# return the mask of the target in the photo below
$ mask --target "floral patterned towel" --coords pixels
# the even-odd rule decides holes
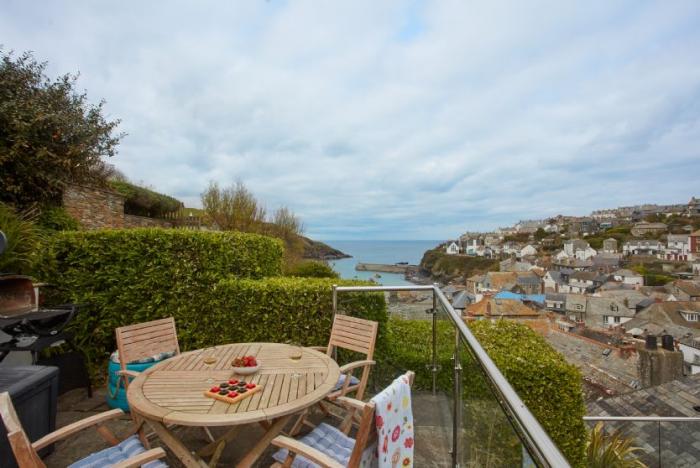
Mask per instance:
[[[410,385],[406,376],[400,376],[391,385],[370,400],[376,405],[376,425],[378,437],[377,451],[379,468],[412,467],[413,463],[414,429],[411,402]]]

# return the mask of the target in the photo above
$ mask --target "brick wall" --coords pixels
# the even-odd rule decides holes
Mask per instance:
[[[160,219],[146,217],[128,214],[124,214],[124,228],[151,227],[156,227],[169,228],[173,227],[173,223],[169,221]]]
[[[73,185],[65,189],[63,195],[63,206],[69,214],[79,221],[84,229],[121,228],[125,227],[124,206],[124,198],[121,194],[105,189]]]

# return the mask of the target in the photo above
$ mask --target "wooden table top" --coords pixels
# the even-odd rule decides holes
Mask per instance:
[[[323,399],[335,387],[340,376],[339,366],[328,355],[303,347],[301,360],[290,359],[292,347],[284,344],[268,343],[244,343],[216,346],[213,354],[219,359],[209,370],[203,362],[204,357],[212,353],[201,350],[187,352],[166,360],[149,368],[133,380],[128,386],[127,397],[132,410],[148,419],[160,421],[164,423],[192,426],[231,426],[273,419],[300,411]],[[263,390],[239,402],[232,404],[206,397],[203,393],[214,385],[232,378],[251,382],[264,386]],[[245,355],[255,355],[260,365],[260,370],[251,376],[235,375],[230,365],[233,359]],[[210,375],[215,380],[214,384],[205,382]]]

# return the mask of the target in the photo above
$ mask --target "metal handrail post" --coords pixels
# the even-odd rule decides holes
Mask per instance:
[[[338,287],[336,284],[332,284],[332,304],[333,318],[338,312],[338,303],[337,299],[338,291],[337,289]],[[336,362],[338,361],[338,356],[337,347],[333,347],[333,357]]]
[[[659,468],[661,468],[662,464],[662,457],[661,436],[661,421],[657,421],[658,441],[658,464]]]
[[[438,373],[437,364],[437,299],[434,289],[432,292],[432,360],[432,394],[436,396],[437,382],[437,371]]]
[[[462,402],[462,368],[459,354],[460,346],[460,335],[459,330],[455,328],[455,344],[453,362],[454,369],[453,374],[453,417],[452,440],[452,466],[456,468],[460,467],[459,458],[460,454],[459,439],[459,435],[461,426]]]

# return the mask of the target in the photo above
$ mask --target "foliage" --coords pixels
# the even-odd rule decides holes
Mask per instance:
[[[581,375],[575,367],[569,364],[539,336],[525,325],[503,320],[494,323],[490,321],[473,322],[470,327],[478,340],[507,379],[572,464],[580,467],[583,463],[586,431],[582,418],[585,412],[581,386]],[[415,388],[430,389],[433,375],[425,365],[431,361],[431,341],[432,325],[430,321],[407,320],[391,317],[387,329],[387,348],[377,358],[379,368],[376,372],[391,376],[400,373],[402,369],[413,369],[416,373]],[[512,442],[512,430],[492,403],[492,393],[475,361],[465,350],[460,357],[463,368],[465,406],[474,412],[481,412],[481,417],[471,416],[473,420],[492,421],[493,425],[478,431],[485,434],[494,428],[501,437],[497,442],[503,444],[504,437]],[[441,370],[437,374],[437,386],[444,391],[451,391],[452,386],[451,359],[454,349],[454,329],[451,323],[440,319],[437,323],[437,363]],[[514,455],[504,448],[499,457],[511,459]],[[483,417],[487,412],[491,416]]]
[[[252,234],[225,232],[210,232],[161,229],[129,229],[96,231],[58,232],[48,240],[41,260],[37,266],[37,278],[55,284],[63,294],[63,300],[83,304],[79,318],[70,322],[77,344],[86,351],[89,361],[94,365],[102,360],[113,347],[114,327],[171,315],[179,319],[179,326],[185,337],[208,315],[220,312],[210,300],[215,294],[214,287],[220,279],[230,275],[241,277],[258,278],[280,274],[282,247],[278,240]]]
[[[499,262],[488,258],[462,255],[448,255],[441,248],[426,251],[420,263],[421,269],[436,279],[446,281],[461,276],[465,278],[477,273],[482,273],[486,271],[498,271]]]
[[[205,324],[197,324],[204,334],[218,336],[219,342],[258,341],[271,341],[278,342],[293,341],[307,346],[327,344],[332,322],[332,284],[353,285],[368,284],[363,282],[320,278],[313,279],[307,278],[272,277],[261,280],[239,279],[232,278],[221,281],[216,287],[219,309],[235,315],[235,320],[222,320],[214,314],[204,317]],[[380,293],[343,293],[338,295],[338,308],[342,313],[379,322],[377,348],[384,348],[387,317],[384,295]]]
[[[547,233],[543,228],[539,227],[537,230],[534,234],[534,238],[536,241],[540,241],[549,235]]]
[[[114,133],[120,121],[107,121],[103,114],[103,102],[93,105],[89,103],[86,94],[76,92],[76,76],[69,74],[52,79],[45,75],[46,63],[38,63],[30,52],[18,56],[0,51],[1,58],[0,65],[0,200],[23,209],[35,203],[55,202],[59,198],[66,183],[103,183],[111,170],[101,157],[114,155],[121,135]]]
[[[326,262],[313,260],[305,260],[294,265],[286,271],[286,276],[321,278],[340,278],[339,274],[334,271]]]
[[[527,242],[530,238],[530,234],[523,232],[519,233],[517,233],[509,235],[504,236],[503,241],[504,242],[512,242],[523,243]]]
[[[110,187],[115,190],[125,197],[124,206],[124,212],[127,214],[157,218],[176,211],[183,207],[183,203],[173,197],[159,193],[144,187],[138,186],[124,180],[110,180]]]
[[[216,182],[211,182],[209,186],[201,195],[203,207],[208,216],[223,230],[236,230],[244,232],[261,232],[265,217],[265,209],[255,198],[242,182],[238,182],[233,186],[221,189]]]
[[[639,447],[632,446],[633,440],[624,436],[624,434],[618,429],[607,435],[605,435],[603,422],[598,422],[591,432],[589,440],[586,449],[587,466],[591,468],[642,468],[646,466],[642,461],[637,458],[637,454],[644,451]]]
[[[33,221],[36,217],[36,210],[32,210],[21,213],[17,213],[9,206],[0,202],[0,229],[5,235],[7,239],[6,249],[0,256],[0,272],[26,274],[30,272],[35,260],[36,251],[41,241],[41,235]]]
[[[285,264],[292,265],[299,262],[304,253],[305,247],[305,243],[301,235],[304,230],[303,222],[290,210],[286,207],[280,207],[273,213],[272,223],[266,223],[264,229],[265,234],[282,239],[285,244]]]
[[[67,211],[63,207],[46,205],[47,206],[42,207],[36,222],[39,227],[45,230],[52,231],[63,231],[76,230],[80,229],[80,224],[76,219],[69,215]]]
[[[470,328],[483,347],[546,431],[571,463],[576,466],[582,464],[587,433],[583,420],[585,410],[581,385],[582,378],[578,369],[570,364],[543,339],[530,328],[512,321],[502,320],[494,322],[484,320],[471,323]]]

